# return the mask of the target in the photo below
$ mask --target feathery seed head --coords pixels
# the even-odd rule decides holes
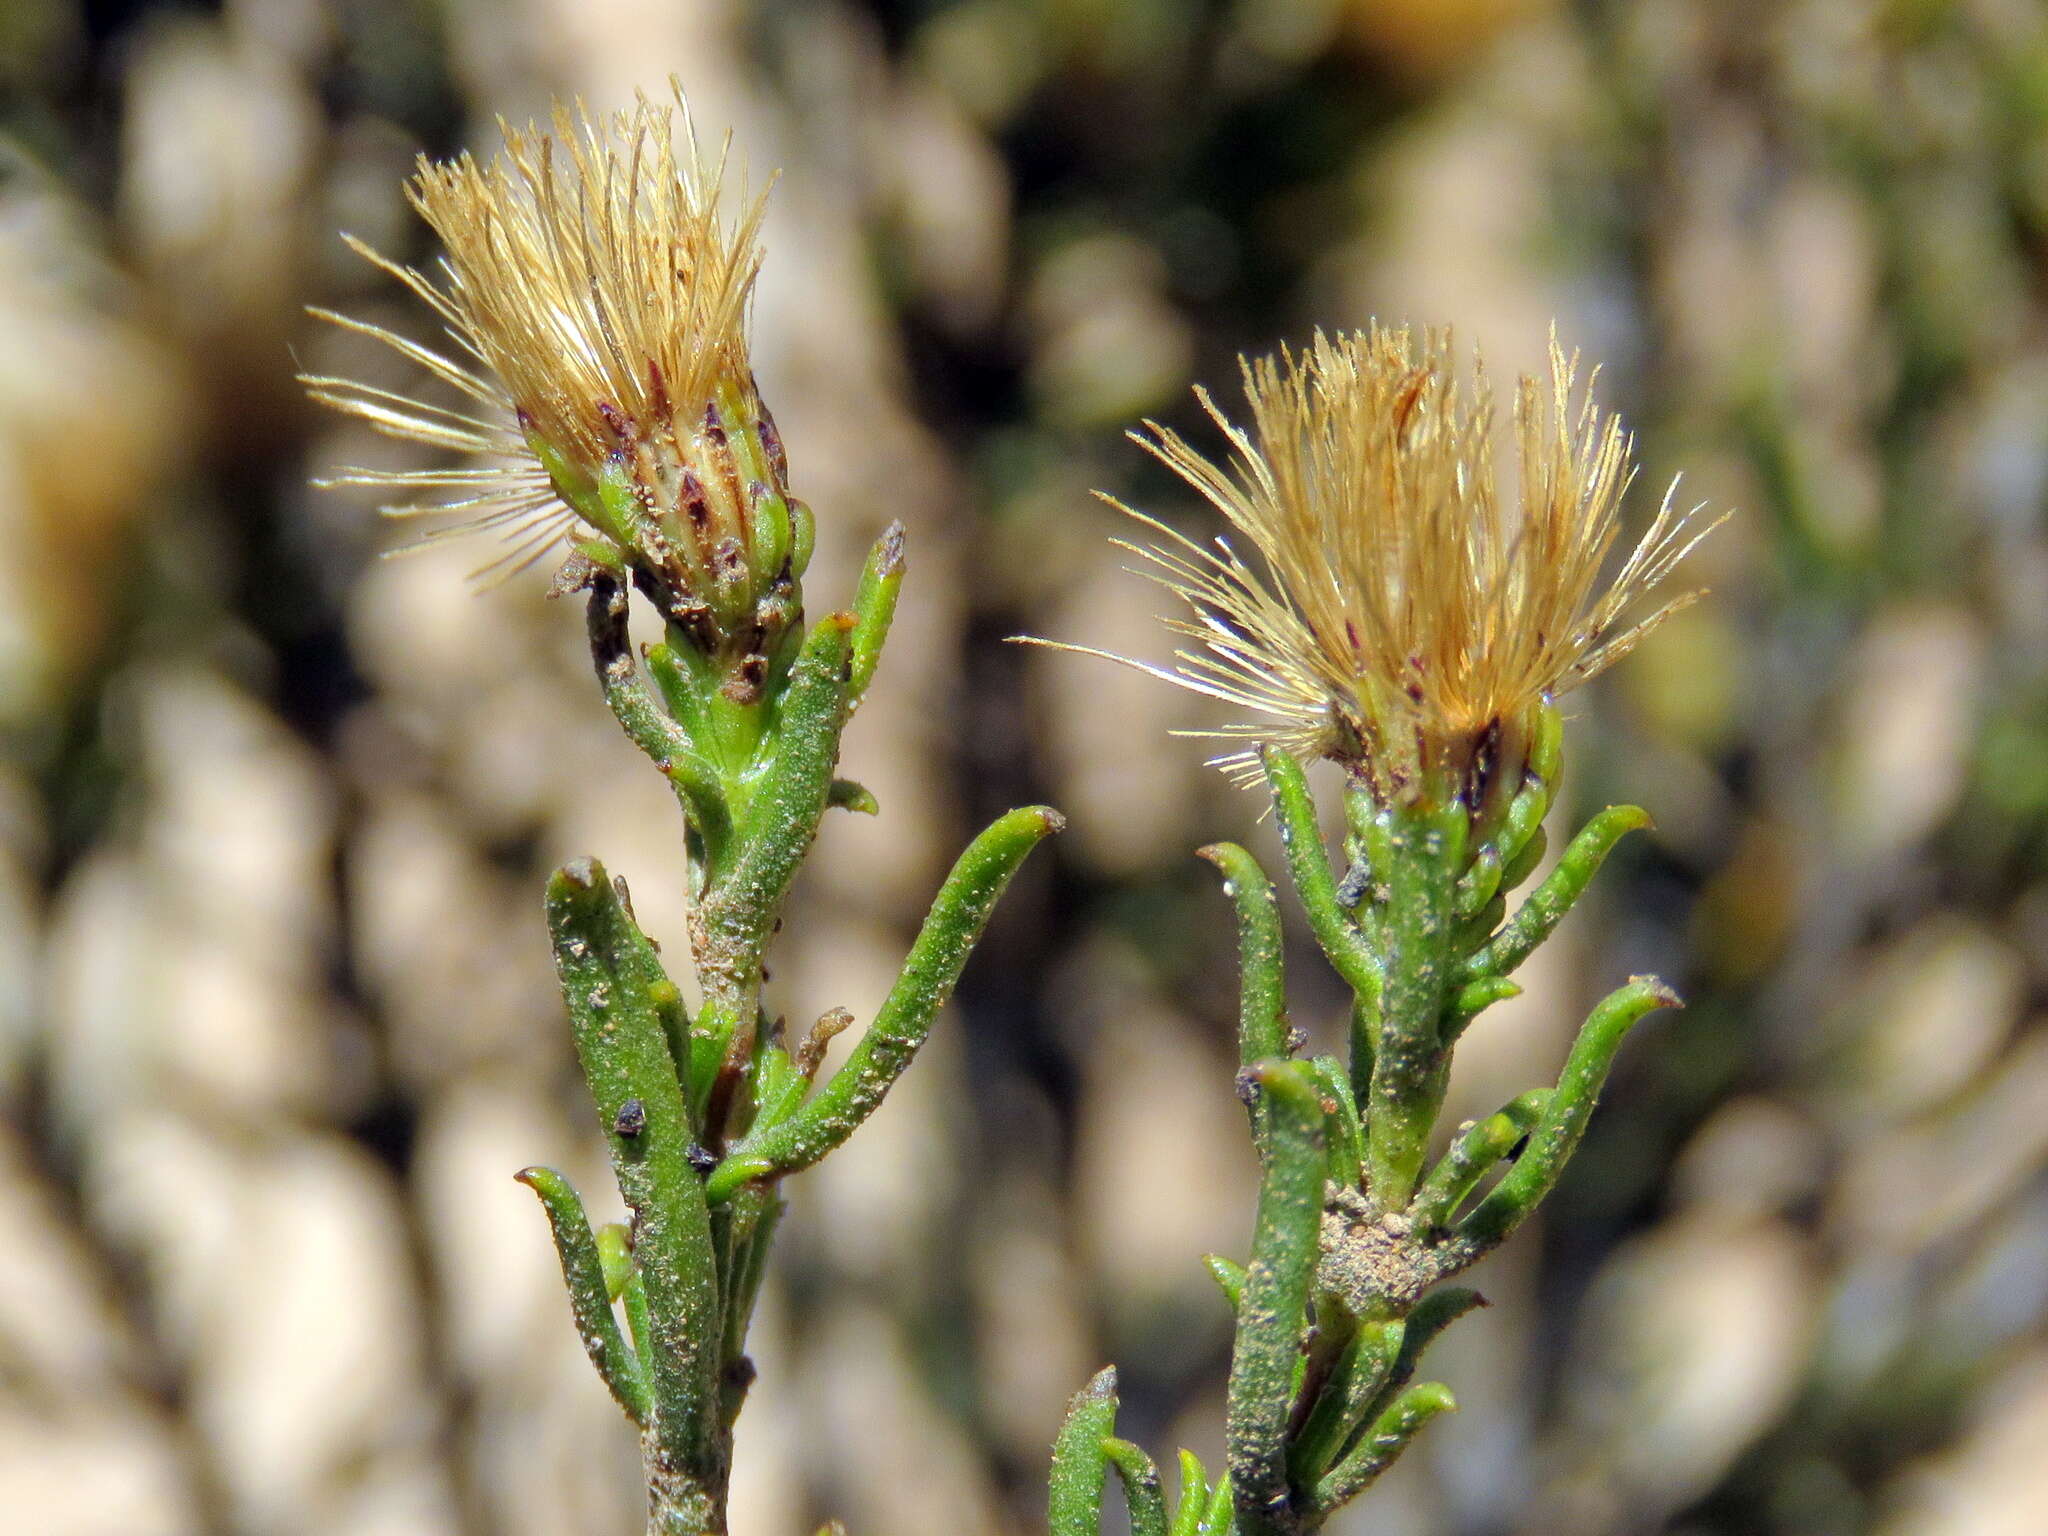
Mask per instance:
[[[746,333],[749,298],[759,265],[760,198],[731,218],[722,211],[725,162],[705,167],[678,88],[675,111],[646,99],[605,121],[558,105],[551,133],[503,127],[505,152],[485,164],[466,153],[447,163],[422,159],[407,196],[446,247],[439,280],[389,261],[354,239],[352,247],[405,284],[440,316],[456,346],[448,356],[383,329],[320,310],[320,317],[383,342],[466,399],[456,410],[342,378],[307,376],[310,394],[387,434],[474,457],[465,467],[399,471],[349,470],[335,479],[394,491],[393,515],[453,514],[460,520],[438,534],[490,528],[513,540],[512,552],[485,570],[519,568],[562,548],[634,581],[697,647],[735,663],[766,652],[800,617],[799,579],[811,547],[809,512],[788,493],[783,446],[751,375]]]
[[[1201,389],[1197,395],[1234,450],[1226,467],[1207,458],[1172,431],[1151,422],[1135,439],[1215,505],[1258,558],[1254,565],[1226,538],[1202,545],[1127,507],[1160,541],[1126,547],[1146,561],[1146,573],[1186,601],[1192,616],[1167,621],[1190,641],[1164,679],[1250,710],[1258,717],[1208,733],[1248,743],[1216,760],[1240,779],[1255,777],[1260,746],[1276,744],[1302,760],[1334,758],[1381,803],[1463,798],[1476,807],[1490,785],[1519,783],[1524,748],[1546,703],[1602,671],[1696,592],[1658,601],[1655,590],[1705,531],[1666,497],[1653,523],[1611,579],[1601,579],[1619,530],[1618,505],[1630,478],[1630,437],[1579,388],[1577,360],[1551,341],[1549,385],[1522,378],[1514,404],[1522,483],[1519,506],[1502,506],[1491,460],[1492,399],[1482,368],[1467,387],[1454,375],[1449,333],[1373,327],[1360,333],[1315,336],[1308,347],[1242,365],[1251,423],[1235,425]]]

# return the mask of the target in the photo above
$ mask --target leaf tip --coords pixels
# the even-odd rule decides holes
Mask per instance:
[[[581,894],[597,889],[605,884],[604,868],[596,859],[585,857],[573,860],[559,868],[549,880],[549,894]]]
[[[885,579],[902,573],[906,563],[906,528],[901,519],[894,519],[886,528],[876,546],[875,567],[878,575]]]
[[[1629,985],[1642,993],[1654,1008],[1682,1010],[1685,1006],[1683,999],[1671,987],[1656,976],[1646,975],[1637,975],[1629,977]]]
[[[1104,1367],[1077,1392],[1073,1400],[1073,1406],[1078,1407],[1084,1404],[1114,1399],[1118,1385],[1118,1375],[1116,1367],[1112,1364]]]

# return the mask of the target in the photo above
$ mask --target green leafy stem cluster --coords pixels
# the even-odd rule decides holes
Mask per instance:
[[[942,885],[894,986],[845,1062],[819,1082],[827,1044],[852,1018],[835,1008],[793,1043],[763,1003],[764,959],[795,875],[827,810],[877,811],[864,788],[835,776],[843,730],[874,674],[904,574],[902,529],[893,526],[870,552],[852,608],[793,628],[764,677],[734,678],[728,659],[676,624],[636,662],[628,634],[626,591],[615,574],[587,561],[567,584],[585,590],[593,660],[611,710],[672,786],[685,816],[695,1011],[636,921],[626,886],[589,859],[568,864],[549,880],[545,907],[576,1046],[631,1222],[593,1230],[577,1193],[560,1173],[536,1166],[518,1175],[539,1196],[551,1225],[579,1332],[596,1368],[640,1434],[648,1482],[650,1536],[701,1536],[725,1531],[733,1426],[753,1375],[744,1344],[781,1205],[776,1181],[835,1150],[878,1104],[924,1040],[1001,893],[1025,857],[1062,820],[1043,806],[1010,811],[973,840]]]
[[[1637,1020],[1678,1000],[1659,980],[1637,976],[1605,998],[1583,1023],[1555,1085],[1530,1089],[1482,1120],[1460,1126],[1431,1161],[1455,1043],[1481,1011],[1520,992],[1511,976],[1577,901],[1619,838],[1649,822],[1645,812],[1621,805],[1596,814],[1510,916],[1507,899],[1539,866],[1561,766],[1562,720],[1546,705],[1515,791],[1498,814],[1477,821],[1460,795],[1383,804],[1360,784],[1347,789],[1344,863],[1333,866],[1302,767],[1274,748],[1263,759],[1290,876],[1322,952],[1351,991],[1348,1063],[1331,1054],[1298,1059],[1304,1041],[1286,1011],[1281,927],[1273,886],[1251,854],[1233,843],[1204,848],[1235,905],[1241,948],[1240,1083],[1262,1172],[1250,1257],[1243,1265],[1213,1255],[1207,1262],[1236,1316],[1226,1403],[1227,1465],[1212,1483],[1198,1459],[1181,1453],[1178,1497],[1170,1513],[1155,1463],[1116,1432],[1116,1372],[1106,1369],[1075,1397],[1055,1448],[1049,1503],[1051,1536],[1098,1536],[1110,1470],[1122,1481],[1134,1536],[1303,1536],[1384,1473],[1427,1423],[1456,1406],[1443,1383],[1414,1380],[1425,1348],[1482,1299],[1469,1288],[1441,1285],[1500,1244],[1550,1192],[1579,1142],[1621,1042]]]

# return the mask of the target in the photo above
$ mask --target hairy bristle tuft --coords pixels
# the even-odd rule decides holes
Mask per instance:
[[[580,106],[556,108],[551,133],[502,125],[505,151],[485,164],[467,153],[444,163],[422,158],[407,195],[446,247],[438,280],[350,239],[351,248],[404,284],[440,317],[455,345],[450,357],[383,328],[321,310],[318,317],[387,345],[459,398],[448,406],[342,377],[304,376],[311,397],[367,422],[382,434],[472,457],[467,466],[410,470],[353,469],[328,482],[374,486],[393,494],[392,515],[449,514],[458,521],[437,533],[497,530],[515,545],[491,570],[531,564],[581,530],[571,496],[583,502],[624,435],[696,429],[720,385],[736,380],[752,394],[746,344],[747,307],[761,256],[757,235],[764,205],[757,197],[730,219],[722,211],[725,160],[705,167],[678,89],[673,106],[640,98],[633,109],[596,121]]]
[[[1657,589],[1707,529],[1666,497],[1647,532],[1609,578],[1632,444],[1616,418],[1600,413],[1579,381],[1578,360],[1551,341],[1549,387],[1524,377],[1514,402],[1522,484],[1519,506],[1502,506],[1491,458],[1492,402],[1483,367],[1463,386],[1455,375],[1448,334],[1373,327],[1360,333],[1315,335],[1308,347],[1243,365],[1250,425],[1234,424],[1202,389],[1196,394],[1234,451],[1221,465],[1155,422],[1133,437],[1216,507],[1257,557],[1253,565],[1228,538],[1203,545],[1126,506],[1158,541],[1124,546],[1191,611],[1168,625],[1190,641],[1165,679],[1248,710],[1255,717],[1207,734],[1245,743],[1216,761],[1237,779],[1256,777],[1258,749],[1272,742],[1301,759],[1337,758],[1391,793],[1420,774],[1467,770],[1489,738],[1610,665],[1695,592],[1660,599]]]

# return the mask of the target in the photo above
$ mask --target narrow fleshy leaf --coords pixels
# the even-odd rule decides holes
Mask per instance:
[[[1469,954],[1484,947],[1500,927],[1506,915],[1507,901],[1505,896],[1497,893],[1474,917],[1458,923],[1453,948],[1456,953]]]
[[[1240,1303],[1245,1274],[1244,1267],[1220,1255],[1210,1254],[1204,1256],[1203,1262],[1211,1276],[1216,1281],[1233,1313]]]
[[[805,641],[779,705],[775,755],[736,832],[737,846],[730,868],[706,893],[701,914],[705,927],[757,956],[778,921],[787,889],[813,839],[827,803],[847,712],[848,654],[852,616],[840,613],[821,618]]]
[[[1454,892],[1453,912],[1461,922],[1468,921],[1479,914],[1499,892],[1503,870],[1502,856],[1496,846],[1489,844],[1481,848],[1467,870],[1460,877]]]
[[[1321,1055],[1311,1061],[1317,1084],[1326,1101],[1326,1111],[1333,1109],[1327,1126],[1329,1167],[1328,1176],[1334,1181],[1351,1188],[1359,1187],[1364,1177],[1365,1129],[1357,1106],[1349,1071],[1335,1056]]]
[[[1360,1422],[1385,1385],[1400,1354],[1407,1323],[1400,1319],[1374,1319],[1361,1322],[1289,1448],[1290,1483],[1297,1489],[1312,1488],[1338,1459]]]
[[[1254,857],[1238,844],[1216,843],[1198,850],[1198,856],[1213,864],[1222,875],[1224,892],[1234,903],[1238,921],[1240,965],[1240,1062],[1244,1067],[1268,1058],[1287,1058],[1289,1025],[1284,981],[1282,929],[1274,890]]]
[[[1258,1201],[1251,1261],[1246,1267],[1226,1397],[1226,1440],[1240,1536],[1286,1536],[1293,1530],[1286,1446],[1309,1295],[1317,1264],[1325,1170],[1324,1116],[1312,1069],[1303,1062],[1266,1061],[1250,1069],[1260,1092],[1269,1102],[1269,1153]]]
[[[1117,1408],[1115,1368],[1107,1366],[1073,1397],[1054,1445],[1049,1485],[1048,1524],[1050,1536],[1100,1536],[1101,1508],[1110,1460],[1106,1444],[1113,1436]]]
[[[548,884],[547,911],[559,977],[568,1006],[580,1062],[608,1143],[620,1189],[634,1217],[636,1267],[645,1285],[652,1323],[651,1386],[656,1440],[676,1467],[711,1474],[717,1461],[718,1296],[706,1203],[689,1155],[694,1137],[662,1022],[648,989],[662,976],[658,959],[622,905],[617,889],[595,862],[584,860],[559,870]]]
[[[1378,1000],[1381,987],[1380,967],[1351,916],[1340,903],[1312,798],[1301,766],[1284,751],[1269,747],[1263,756],[1290,873],[1314,932],[1332,966],[1359,997]]]
[[[1208,1509],[1212,1493],[1203,1463],[1192,1453],[1184,1449],[1178,1455],[1179,1476],[1176,1505],[1168,1536],[1195,1536]]]
[[[1235,1498],[1231,1476],[1226,1472],[1217,1482],[1197,1527],[1197,1536],[1236,1536],[1237,1528]]]
[[[1555,1089],[1528,1135],[1528,1146],[1506,1176],[1457,1228],[1457,1242],[1479,1253],[1502,1240],[1550,1192],[1580,1140],[1619,1047],[1634,1024],[1653,1010],[1682,1006],[1675,993],[1654,977],[1635,977],[1596,1006],[1579,1033]]]
[[[721,1349],[726,1362],[743,1362],[748,1331],[765,1273],[768,1251],[785,1205],[772,1188],[759,1187],[743,1190],[713,1211],[713,1236],[724,1234],[721,1301],[724,1331]],[[728,1430],[736,1419],[752,1379],[751,1372],[729,1374],[721,1383],[721,1417]]]
[[[682,804],[691,825],[705,844],[707,859],[715,866],[723,857],[731,829],[730,814],[722,785],[713,770],[701,759],[687,730],[660,707],[634,664],[630,642],[625,588],[610,574],[598,573],[592,577],[587,604],[587,628],[593,663],[609,707],[629,738],[661,769]]]
[[[591,576],[586,609],[587,628],[592,660],[608,705],[631,740],[658,765],[691,749],[690,739],[680,725],[664,713],[642,680],[633,660],[628,628],[628,601],[625,589],[607,572]]]
[[[1132,1442],[1111,1436],[1104,1441],[1104,1450],[1111,1465],[1118,1474],[1124,1489],[1132,1536],[1167,1536],[1167,1512],[1158,1469],[1148,1454]]]
[[[1441,1026],[1443,1043],[1453,1044],[1477,1016],[1488,1008],[1521,995],[1523,988],[1507,977],[1487,976],[1465,983],[1458,991],[1445,1013]]]
[[[853,607],[855,618],[851,651],[850,707],[857,707],[873,677],[892,621],[905,571],[905,532],[902,522],[892,522],[873,547],[864,566]]]
[[[648,984],[647,993],[650,1003],[654,1006],[670,1050],[671,1061],[679,1079],[685,1082],[686,1091],[692,1048],[691,1044],[693,1024],[680,988],[667,975]]]
[[[938,894],[893,990],[849,1057],[797,1115],[742,1141],[709,1179],[708,1198],[719,1200],[748,1180],[809,1166],[841,1143],[879,1103],[926,1038],[935,1016],[948,998],[999,897],[1026,856],[1065,821],[1046,806],[1008,812],[989,827],[963,852]]]
[[[1465,1287],[1450,1286],[1433,1291],[1416,1304],[1408,1317],[1398,1356],[1381,1390],[1380,1397],[1367,1411],[1374,1420],[1412,1380],[1423,1353],[1453,1323],[1486,1303],[1478,1291]]]
[[[550,1168],[530,1167],[515,1176],[538,1195],[550,1224],[579,1335],[596,1369],[626,1413],[639,1425],[647,1424],[652,1410],[649,1390],[638,1357],[622,1337],[612,1305],[601,1254],[578,1195],[565,1177]]]
[[[1456,1139],[1431,1172],[1409,1208],[1410,1221],[1417,1230],[1427,1231],[1446,1222],[1491,1168],[1506,1156],[1536,1123],[1551,1096],[1550,1090],[1540,1089],[1523,1094],[1492,1115],[1473,1124]]]
[[[1474,910],[1493,894],[1506,894],[1514,889],[1533,866],[1529,860],[1529,849],[1537,840],[1552,802],[1551,788],[1531,772],[1509,805],[1500,827],[1487,846],[1500,865],[1493,893],[1472,904]]]
[[[622,1296],[628,1327],[628,1336],[643,1370],[651,1379],[652,1367],[652,1353],[656,1347],[653,1328],[647,1300],[645,1282],[636,1267],[627,1277]]]
[[[880,812],[880,805],[876,798],[866,787],[855,781],[842,778],[833,778],[828,794],[828,807],[862,815],[877,816]]]
[[[1447,1387],[1433,1381],[1408,1388],[1386,1409],[1357,1448],[1315,1486],[1312,1503],[1319,1516],[1326,1516],[1364,1490],[1395,1461],[1422,1428],[1438,1416],[1456,1409],[1455,1400]]]
[[[1548,851],[1548,831],[1546,826],[1537,825],[1521,848],[1504,866],[1497,895],[1504,907],[1506,895],[1521,886],[1534,872]]]
[[[1651,825],[1649,814],[1634,806],[1612,806],[1595,816],[1570,844],[1549,876],[1531,893],[1504,928],[1487,946],[1468,960],[1461,972],[1466,979],[1508,975],[1549,935],[1582,894],[1617,842],[1628,833]]]
[[[594,1235],[603,1272],[608,1299],[614,1303],[619,1300],[633,1271],[633,1264],[629,1229],[620,1223],[608,1223],[597,1228]]]

